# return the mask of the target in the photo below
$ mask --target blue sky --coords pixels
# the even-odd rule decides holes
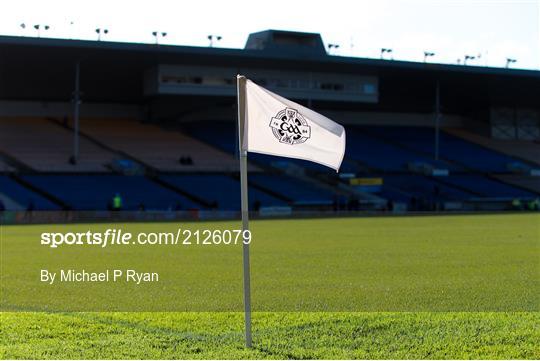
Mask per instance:
[[[271,28],[322,33],[324,42],[340,44],[340,48],[332,53],[336,55],[379,58],[381,47],[392,48],[394,58],[401,60],[422,61],[425,49],[437,53],[430,61],[454,64],[466,54],[477,56],[475,60],[467,62],[472,66],[505,66],[507,56],[517,60],[513,67],[533,69],[540,69],[540,0],[489,1],[459,0],[359,0],[355,1],[339,0],[326,1],[316,0],[264,0],[213,0],[182,1],[162,0],[133,1],[113,0],[12,0],[3,2],[0,14],[0,33],[6,35],[37,36],[33,24],[47,24],[52,28],[41,33],[42,37],[97,39],[95,27],[108,28],[110,33],[101,39],[110,41],[153,42],[152,30],[165,31],[169,34],[159,42],[175,45],[208,46],[207,34],[216,34],[224,37],[216,46],[242,48],[249,33]],[[27,24],[26,30],[20,27],[21,22]]]

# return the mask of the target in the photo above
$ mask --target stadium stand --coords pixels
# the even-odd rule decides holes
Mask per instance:
[[[200,209],[200,205],[182,195],[163,187],[142,176],[100,175],[23,175],[23,179],[33,185],[48,192],[77,210],[106,210],[113,196],[117,193],[121,194],[124,204],[123,210],[137,210],[142,206],[147,210],[185,210],[195,208]]]
[[[446,133],[441,131],[440,136],[440,156],[441,158],[461,165],[469,169],[484,172],[506,172],[508,164],[515,162],[516,160],[506,155],[496,152]],[[434,132],[433,128],[426,127],[380,126],[362,128],[369,134],[383,138],[393,143],[402,145],[412,150],[426,154],[434,154]]]
[[[27,188],[8,176],[4,175],[0,175],[0,198],[2,199],[7,210],[21,210],[29,208],[33,208],[36,210],[58,210],[60,207],[37,193]]]
[[[481,175],[451,177],[452,182],[445,182],[450,177],[437,178],[408,173],[408,164],[414,162],[425,163],[437,168],[448,169],[452,174],[465,171],[462,165],[481,171],[507,171],[506,165],[517,160],[510,157],[449,135],[442,135],[441,152],[449,161],[436,161],[428,155],[433,153],[433,130],[425,127],[377,126],[358,126],[347,124],[346,128],[347,132],[347,160],[358,162],[360,167],[352,171],[357,171],[364,165],[373,171],[387,172],[384,176],[384,186],[379,195],[390,200],[409,203],[412,197],[432,201],[436,192],[436,201],[461,201],[476,197],[505,197],[510,198],[517,195],[530,196],[527,192],[523,193],[521,189],[495,181]],[[276,175],[250,176],[256,184],[274,190],[279,190],[287,198],[302,202],[329,202],[333,196],[328,194],[323,196],[317,191],[304,193],[307,187],[303,182],[284,185],[275,179]],[[206,132],[198,123],[189,123],[183,125],[187,132],[200,139],[226,151],[234,152],[236,145],[228,139],[234,139],[234,122],[213,122],[212,127],[216,132]],[[263,155],[250,154],[250,159],[258,161],[267,162]],[[477,187],[469,185],[471,179],[478,183]],[[269,159],[275,163],[279,162],[274,159]],[[476,153],[481,156],[476,160]],[[472,160],[470,154],[475,154]]]
[[[240,210],[240,185],[239,181],[229,176],[216,174],[192,174],[188,175],[164,175],[159,178],[187,192],[195,194],[216,208],[223,210],[229,210],[236,211]],[[252,206],[257,201],[261,207],[282,206],[288,205],[286,201],[277,198],[251,186],[248,192],[248,199]]]
[[[471,133],[463,129],[455,128],[446,128],[445,131],[450,134],[461,138],[470,142],[476,143],[490,149],[516,157],[538,165],[540,165],[540,144],[531,141],[519,140],[502,140],[490,138]]]
[[[56,209],[69,206],[75,209],[104,210],[116,192],[122,193],[126,209],[137,209],[142,203],[146,209],[197,208],[239,209],[238,154],[234,77],[239,69],[254,81],[285,97],[328,115],[346,128],[347,151],[339,174],[324,166],[300,160],[249,153],[250,205],[287,205],[296,210],[330,211],[330,202],[335,210],[347,209],[378,210],[395,202],[400,213],[412,199],[444,203],[444,210],[500,210],[513,209],[508,199],[538,197],[540,189],[534,177],[540,172],[540,141],[500,141],[472,134],[466,129],[488,129],[489,125],[510,125],[516,136],[522,134],[532,137],[540,133],[540,112],[537,99],[538,71],[469,67],[433,63],[429,65],[373,59],[340,58],[327,53],[317,34],[317,49],[307,46],[305,35],[282,31],[274,40],[272,31],[250,35],[245,49],[202,48],[58,39],[0,36],[1,62],[5,67],[0,88],[0,172],[6,176],[0,192],[10,207],[25,208],[32,198],[37,209]],[[80,115],[80,162],[70,161],[74,140],[73,128],[65,116],[77,110]],[[434,160],[435,134],[431,121],[438,93],[440,104],[439,160]],[[359,180],[376,176],[384,179],[384,184],[363,184]],[[74,94],[77,73],[81,78],[81,91]],[[79,95],[81,102],[73,102],[69,95]],[[76,72],[77,58],[84,63]],[[57,212],[73,215],[78,212]]]
[[[238,161],[233,157],[196,140],[177,131],[166,131],[158,126],[125,119],[91,119],[81,122],[81,132],[106,145],[111,148],[128,155],[146,165],[161,171],[192,172],[209,171],[233,171],[238,169]],[[187,162],[181,162],[181,158],[191,159]]]
[[[108,172],[107,165],[111,163],[114,158],[115,154],[102,148],[83,138],[79,139],[80,157],[77,164],[70,164],[69,159],[73,152],[73,135],[70,131],[51,120],[36,118],[1,118],[0,123],[0,151],[7,154],[28,167],[38,171],[55,172]]]

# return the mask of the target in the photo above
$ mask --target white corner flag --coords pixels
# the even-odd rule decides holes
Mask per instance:
[[[343,159],[345,150],[345,131],[343,127],[322,115],[271,92],[257,85],[243,76],[237,75],[238,128],[240,171],[242,232],[243,238],[243,266],[245,333],[245,344],[247,348],[252,348],[251,313],[250,258],[249,243],[245,237],[245,231],[249,230],[249,213],[247,167],[247,152],[253,152],[306,160],[325,165],[338,171]]]
[[[315,162],[329,167],[338,171],[344,156],[346,139],[344,127],[322,115],[267,90],[246,79],[245,86],[246,101],[245,106],[245,121],[243,137],[243,149],[252,152],[301,159]]]

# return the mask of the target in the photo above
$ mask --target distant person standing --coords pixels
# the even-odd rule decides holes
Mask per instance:
[[[123,200],[119,193],[116,193],[112,200],[112,210],[114,211],[118,211],[122,210],[123,206]]]

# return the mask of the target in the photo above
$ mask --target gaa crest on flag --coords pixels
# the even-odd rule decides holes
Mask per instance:
[[[276,116],[271,119],[270,126],[274,135],[279,141],[279,142],[292,145],[304,143],[311,135],[311,129],[304,117],[295,109],[287,108],[278,112]]]

